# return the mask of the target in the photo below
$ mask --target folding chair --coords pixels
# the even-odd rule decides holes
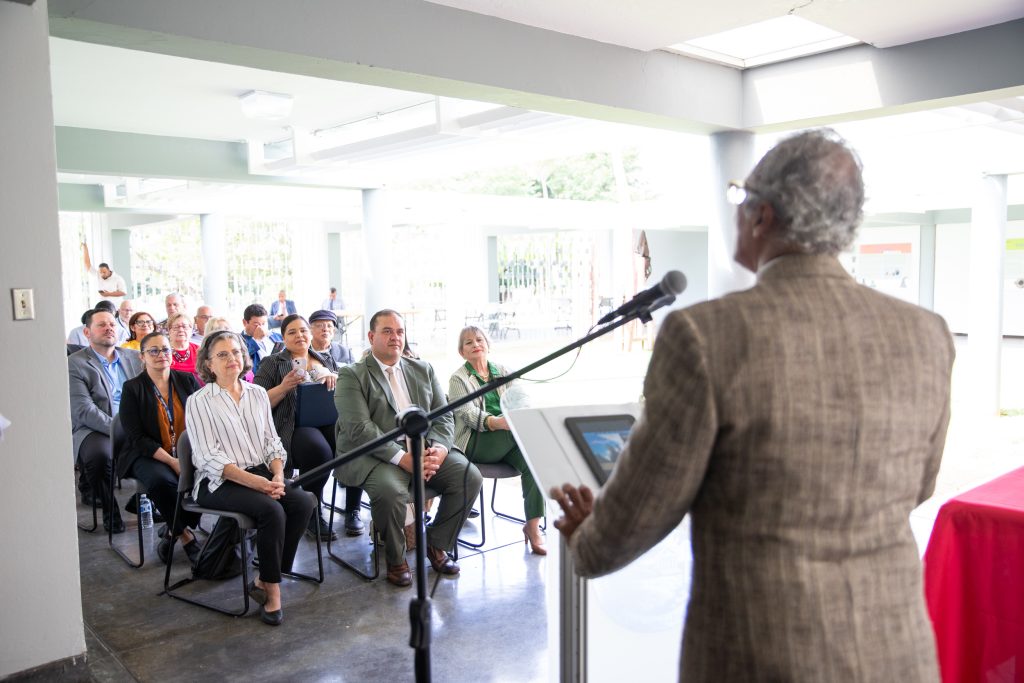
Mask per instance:
[[[117,505],[114,490],[116,480],[117,462],[120,452],[126,446],[126,436],[120,421],[120,416],[116,415],[113,420],[111,427],[112,461],[111,472],[109,480],[110,500],[112,506]],[[145,561],[143,533],[141,515],[141,510],[137,512],[138,562],[135,561],[113,543],[113,526],[108,532],[108,545],[116,553],[131,567],[137,569],[142,567]],[[141,481],[136,480],[136,492],[138,497],[149,492]]]
[[[176,539],[172,534],[168,561],[165,572],[163,592],[173,598],[232,616],[241,616],[247,613],[249,608],[248,579],[249,558],[248,545],[245,540],[246,531],[256,528],[254,520],[248,516],[240,513],[204,507],[195,502],[192,497],[192,490],[194,483],[195,469],[192,458],[192,450],[187,432],[182,434],[176,445],[180,468],[178,487],[178,496],[172,528],[183,511],[229,518],[235,520],[238,526],[238,541],[242,550],[242,576],[241,584],[243,603],[240,611],[223,608],[213,603],[186,596],[178,593],[178,589],[195,581],[196,577],[190,576],[171,584],[170,576]],[[295,572],[282,572],[283,575],[298,579],[321,583],[324,579],[323,561],[320,541],[317,537],[316,541],[319,575],[315,577]],[[314,494],[306,492],[310,497]]]
[[[490,497],[490,509],[495,516],[519,524],[525,524],[527,520],[498,511],[495,506],[495,499],[498,480],[519,477],[520,473],[513,467],[507,463],[500,462],[487,464],[476,463],[476,466],[484,479],[494,479]],[[480,518],[479,516],[480,542],[468,541],[458,537],[458,544],[471,549],[478,549],[486,545],[486,526],[484,514],[484,486],[481,486],[479,496]],[[546,525],[542,525],[541,529],[546,531]]]

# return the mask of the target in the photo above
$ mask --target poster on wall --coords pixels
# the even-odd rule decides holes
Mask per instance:
[[[891,242],[893,243],[859,244],[855,253],[849,256],[846,265],[852,276],[860,283],[890,295],[913,303],[917,303],[918,293],[913,270],[913,245],[909,242]]]

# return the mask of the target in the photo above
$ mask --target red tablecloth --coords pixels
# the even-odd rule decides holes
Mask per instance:
[[[939,511],[924,558],[926,599],[934,627],[943,681],[947,683],[1011,681],[1024,681],[1024,467],[949,500]]]

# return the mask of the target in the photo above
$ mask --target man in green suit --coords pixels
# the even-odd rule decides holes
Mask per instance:
[[[411,404],[431,412],[447,402],[442,386],[428,362],[402,357],[405,340],[404,320],[396,311],[386,309],[377,312],[370,319],[368,338],[372,351],[359,362],[341,368],[336,386],[335,399],[339,417],[337,425],[337,453],[346,453],[394,429],[396,425],[396,415]],[[426,438],[423,466],[426,485],[442,497],[434,522],[427,528],[427,557],[436,573],[457,575],[460,567],[448,556],[479,492],[482,479],[478,469],[453,447],[454,423],[452,415],[448,414],[433,421]],[[405,559],[406,545],[403,531],[407,506],[411,498],[412,458],[405,444],[394,442],[338,467],[334,475],[347,486],[360,486],[369,495],[374,526],[384,535],[388,582],[398,586],[411,586],[410,569]]]

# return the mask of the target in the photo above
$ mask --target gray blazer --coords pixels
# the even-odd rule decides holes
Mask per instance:
[[[598,494],[593,511],[569,542],[578,570],[585,576],[603,575],[627,564],[658,542],[690,514],[693,570],[680,665],[680,681],[938,681],[934,639],[924,603],[921,565],[908,520],[911,510],[932,494],[948,423],[953,343],[941,317],[856,284],[834,257],[794,255],[779,258],[762,268],[754,288],[670,314],[662,324],[646,378],[644,410],[610,480]]]
[[[338,454],[343,454],[396,428],[397,407],[388,382],[372,354],[368,354],[361,361],[340,368],[335,393],[335,401],[339,416],[336,429]],[[443,389],[430,364],[421,360],[402,358],[400,362],[412,403],[430,412],[447,403]],[[338,467],[335,473],[346,486],[361,486],[374,468],[381,465],[390,466],[391,459],[405,448],[393,442],[377,449],[370,454]],[[427,442],[442,445],[451,451],[453,447],[453,416],[449,413],[434,421],[426,437]]]
[[[111,388],[101,365],[91,347],[87,347],[68,356],[70,403],[73,432],[73,456],[76,461],[82,443],[90,433],[97,432],[109,436],[112,419],[112,407]],[[129,349],[117,348],[127,380],[134,378],[142,371],[142,364],[137,352]]]

